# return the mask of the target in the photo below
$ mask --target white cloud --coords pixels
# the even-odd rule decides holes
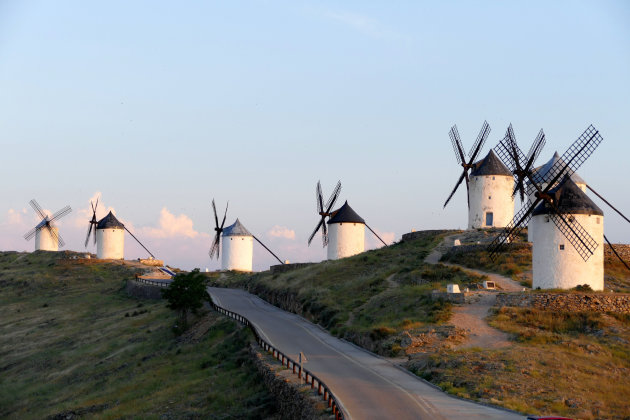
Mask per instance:
[[[374,38],[391,38],[389,39],[403,38],[400,34],[387,27],[375,19],[368,16],[350,12],[328,11],[323,14],[326,17],[344,25],[348,26],[357,31]]]
[[[383,246],[383,243],[379,239],[375,237],[373,233],[366,229],[367,242],[366,247],[368,249],[375,248],[379,248]],[[378,235],[387,245],[391,245],[395,240],[396,236],[394,232],[384,232],[377,229],[373,229]]]
[[[98,221],[111,211],[115,216],[116,212],[112,206],[106,206],[101,196],[101,192],[97,190],[85,203],[85,207],[80,208],[74,212],[75,215],[72,221],[73,226],[75,227],[88,229],[88,222],[92,219],[93,211],[90,203],[97,205],[96,217]]]
[[[11,208],[11,209],[8,210],[7,215],[7,224],[10,225],[20,225],[18,226],[24,225],[25,222],[24,217],[27,213],[26,207],[20,210],[15,210]]]
[[[282,238],[292,240],[296,239],[295,238],[295,231],[286,227],[277,225],[275,225],[267,234],[271,237],[278,238]]]
[[[186,214],[181,214],[176,216],[168,211],[167,207],[163,207],[160,214],[159,225],[157,228],[147,227],[142,228],[142,232],[147,236],[155,238],[168,238],[179,237],[196,238],[200,233],[194,230],[192,220]]]

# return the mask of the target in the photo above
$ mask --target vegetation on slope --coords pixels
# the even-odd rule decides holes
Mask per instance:
[[[237,324],[211,312],[202,316],[187,334],[176,338],[172,331],[177,315],[167,308],[164,301],[139,301],[128,297],[123,291],[124,279],[133,276],[133,269],[117,263],[68,260],[69,253],[36,252],[32,253],[0,253],[0,366],[0,418],[63,418],[88,414],[94,418],[187,418],[196,417],[229,418],[267,418],[276,416],[274,403],[247,354],[247,347],[252,338],[248,330],[239,328]]]
[[[522,412],[560,415],[583,419],[606,418],[627,418],[630,408],[630,383],[627,379],[630,374],[630,318],[626,315],[609,315],[597,313],[552,312],[523,308],[502,308],[489,318],[491,325],[511,333],[515,342],[514,346],[498,350],[468,349],[453,351],[443,350],[429,357],[412,358],[409,364],[412,371],[437,384],[450,393],[466,398],[471,398],[504,406]]]
[[[441,262],[456,264],[466,267],[504,275],[510,277],[526,286],[531,287],[532,283],[532,251],[531,244],[527,242],[526,230],[524,230],[518,239],[505,247],[504,251],[497,253],[495,260],[491,260],[487,245],[496,233],[492,231],[484,232],[475,231],[465,233],[464,237],[470,235],[477,241],[481,235],[481,244],[469,247],[463,252],[456,247],[448,249],[441,258]],[[609,253],[605,253],[604,264],[605,289],[617,292],[630,292],[630,271],[621,263],[617,257]],[[461,245],[466,245],[467,241],[463,240]],[[600,245],[608,248],[608,243]]]
[[[625,316],[590,313],[566,313],[517,308],[503,308],[491,316],[490,324],[510,334],[514,345],[496,350],[475,348],[453,349],[463,338],[447,329],[447,321],[452,308],[449,304],[432,302],[428,297],[430,290],[443,288],[446,283],[462,284],[479,280],[454,267],[438,264],[434,266],[424,264],[424,257],[452,231],[421,233],[417,239],[338,261],[330,261],[275,275],[268,272],[251,275],[231,273],[217,283],[245,288],[286,309],[305,315],[335,333],[369,349],[387,355],[398,354],[413,339],[418,345],[414,352],[406,351],[410,358],[409,366],[411,370],[453,394],[533,414],[555,414],[581,418],[625,418],[630,411],[630,387],[626,379],[630,374],[630,320]],[[531,270],[531,250],[522,242],[510,246],[497,262],[491,261],[484,246],[466,248],[468,252],[456,255],[457,260],[445,259],[472,268],[509,275],[517,278]],[[488,232],[473,232],[475,243],[491,236]],[[611,273],[606,259],[606,274]],[[407,344],[401,345],[407,335]]]
[[[303,315],[326,328],[336,335],[346,338],[371,350],[387,355],[397,354],[400,350],[400,334],[411,329],[417,329],[445,322],[450,316],[450,303],[431,299],[431,291],[435,289],[445,290],[446,283],[464,284],[481,280],[478,276],[466,273],[458,268],[425,264],[424,259],[449,231],[430,231],[414,240],[403,242],[381,249],[366,252],[356,256],[335,261],[328,261],[277,274],[266,272],[253,274],[231,273],[216,282],[219,286],[244,288],[287,310]]]

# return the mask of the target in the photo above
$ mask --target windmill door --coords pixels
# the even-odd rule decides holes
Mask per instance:
[[[493,226],[493,212],[487,212],[486,215],[486,226]]]

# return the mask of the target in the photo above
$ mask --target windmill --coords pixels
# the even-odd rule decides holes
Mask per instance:
[[[591,278],[601,276],[601,283],[603,288],[603,253],[601,247],[597,253],[597,260],[587,264],[590,257],[595,254],[599,244],[589,233],[590,229],[597,236],[603,235],[603,222],[598,218],[604,214],[569,178],[583,164],[599,145],[603,139],[596,128],[590,125],[555,164],[550,168],[545,178],[538,172],[527,170],[522,173],[535,190],[532,201],[528,201],[515,216],[512,221],[494,240],[489,246],[491,258],[495,259],[506,243],[512,241],[533,217],[542,218],[542,222],[536,222],[536,228],[542,233],[538,239],[534,234],[533,256],[534,286],[538,281],[542,283],[563,286],[569,277],[580,278],[586,274]],[[517,155],[520,163],[520,157],[515,142],[510,141],[508,157],[513,160]],[[566,252],[564,240],[570,243],[575,252]],[[545,255],[535,255],[542,250],[548,250]],[[517,167],[517,162],[509,162],[511,166]],[[588,223],[589,230],[584,227],[583,223]],[[547,225],[549,221],[553,222],[553,226]],[[531,158],[523,160],[528,163]]]
[[[57,251],[59,247],[65,246],[65,243],[59,234],[58,229],[53,223],[71,212],[71,206],[66,206],[49,217],[44,211],[34,198],[29,203],[42,220],[31,230],[24,235],[24,238],[28,241],[34,237],[36,238],[35,249],[38,250]]]
[[[85,247],[87,248],[89,241],[91,235],[93,235],[93,240],[95,245],[97,242],[96,227],[98,223],[96,216],[96,209],[98,205],[99,199],[100,198],[97,198],[96,203],[95,205],[91,200],[90,203],[92,208],[93,214],[92,218],[89,222],[89,226],[87,234],[85,241]]]
[[[494,149],[499,157],[514,175],[514,189],[512,195],[514,197],[518,191],[523,204],[525,201],[525,182],[527,178],[531,177],[534,171],[533,165],[541,152],[546,142],[544,131],[541,129],[531,146],[527,156],[526,157],[518,146],[511,123],[507,130],[504,138]]]
[[[220,249],[219,251],[220,245],[221,235],[223,231],[224,224],[226,219],[229,202],[227,203],[223,219],[220,225],[219,224],[216,207],[214,199],[212,201],[212,206],[214,214],[215,224],[215,236],[213,242],[209,251],[209,255],[211,259],[215,257],[215,254],[217,259],[219,258]]]
[[[490,132],[490,128],[488,123],[485,120],[475,142],[468,153],[469,160],[467,162],[466,159],[460,137],[456,125],[455,125],[450,129],[449,134],[458,164],[459,164],[463,167],[463,171],[450,195],[444,203],[444,208],[447,205],[463,180],[466,180],[467,194],[469,189],[469,179],[468,172],[473,167],[473,163],[486,140]],[[468,205],[470,209],[470,201],[468,198]]]
[[[320,217],[320,220],[308,240],[309,247],[314,237],[319,230],[322,229],[322,234],[323,248],[328,244],[328,232],[326,224],[326,217],[331,218],[331,210],[339,196],[341,188],[341,183],[339,180],[336,186],[325,205],[324,206],[321,184],[318,180],[316,188],[316,210]]]
[[[222,253],[221,262],[222,270],[252,271],[253,261],[253,240],[257,242],[277,260],[280,264],[284,264],[284,262],[244,226],[238,218],[233,224],[224,228],[221,234],[222,238],[221,243]]]
[[[361,253],[365,250],[365,230],[366,226],[386,247],[387,245],[379,235],[367,225],[364,219],[353,210],[346,201],[340,208],[332,212],[330,217],[327,223],[329,228],[327,242],[327,259],[332,260],[348,257]]]

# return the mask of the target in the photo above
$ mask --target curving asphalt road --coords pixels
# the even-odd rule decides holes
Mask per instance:
[[[207,288],[216,304],[249,319],[263,338],[289,356],[296,358],[301,350],[309,360],[305,366],[326,383],[338,400],[347,417],[353,419],[524,419],[522,415],[454,398],[431,386],[409,373],[395,366],[389,361],[332,336],[320,327],[294,314],[286,312],[269,304],[256,296],[241,290],[221,288]]]

